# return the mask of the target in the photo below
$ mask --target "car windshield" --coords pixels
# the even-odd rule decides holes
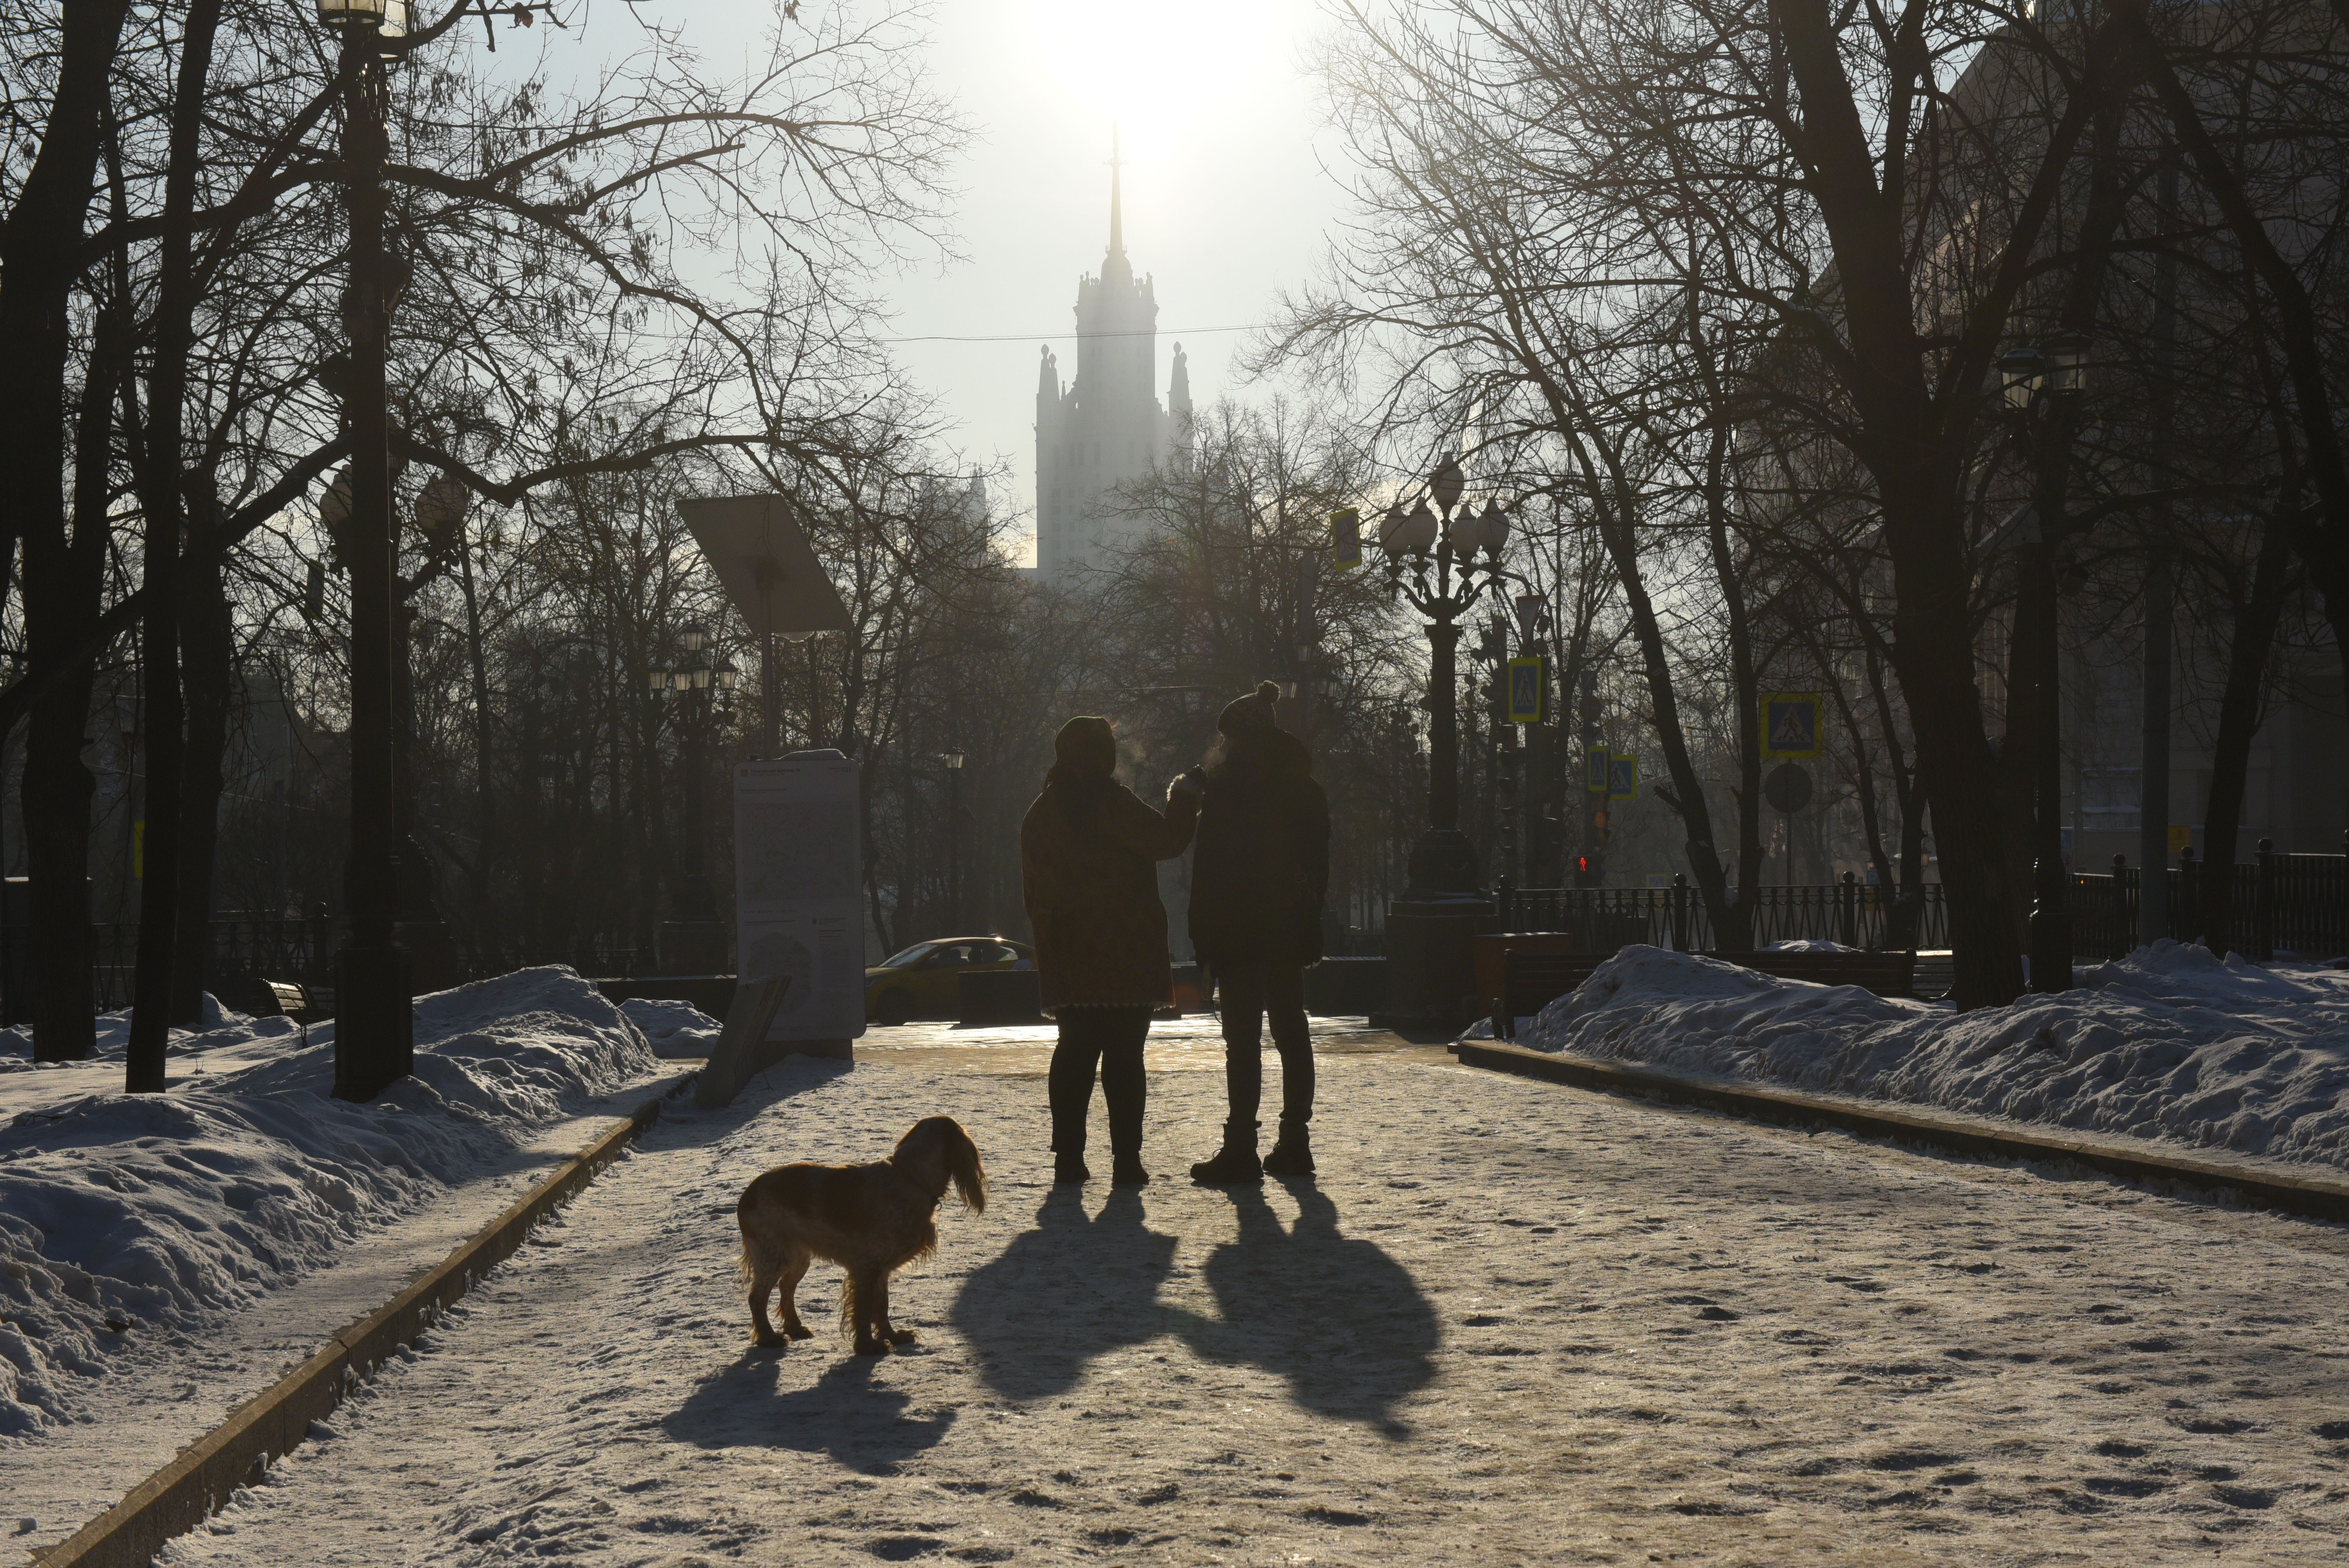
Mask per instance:
[[[885,960],[880,966],[886,968],[902,968],[912,965],[930,953],[935,944],[925,943],[908,948]]]

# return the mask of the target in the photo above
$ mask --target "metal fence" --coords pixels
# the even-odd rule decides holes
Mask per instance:
[[[1755,944],[1811,938],[1868,950],[1947,947],[1948,923],[1941,884],[1930,882],[1903,891],[1863,884],[1855,878],[1837,884],[1764,886],[1733,892],[1750,910]],[[1661,888],[1506,888],[1500,896],[1503,930],[1570,932],[1595,948],[1640,942],[1686,951],[1713,951],[1719,945],[1708,913],[1697,891],[1677,878],[1674,886]]]
[[[2317,958],[2349,955],[2349,855],[2276,853],[2265,840],[2251,861],[2232,866],[2230,946],[2251,959],[2268,960],[2279,956]],[[2123,956],[2137,944],[2143,870],[2122,865],[2105,874],[2074,874],[2070,908],[2075,954],[2082,959]],[[2201,941],[2207,936],[2201,902],[2213,869],[2189,860],[2163,872],[2168,882],[2169,934],[2178,941]]]
[[[258,1000],[253,990],[263,980],[294,981],[308,985],[333,985],[336,954],[345,939],[344,926],[333,919],[223,916],[211,923],[210,949],[204,961],[205,987],[231,1006],[248,1007]],[[455,950],[459,980],[484,978],[536,964],[568,963],[587,975],[627,976],[657,969],[655,952],[626,938],[597,936],[581,940],[563,953],[549,954],[518,945],[481,948],[458,944]],[[139,925],[134,923],[98,923],[92,926],[92,986],[96,1010],[107,1012],[130,1007],[134,997]],[[28,934],[23,926],[9,926],[0,935],[5,945],[5,965],[0,967],[0,1010],[10,1023],[30,1016],[34,984]]]

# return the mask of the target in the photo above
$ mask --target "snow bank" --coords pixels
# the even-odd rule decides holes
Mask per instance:
[[[572,969],[529,969],[418,1000],[416,1073],[368,1106],[331,1099],[333,1026],[313,1026],[306,1044],[285,1019],[247,1020],[175,1040],[174,1052],[238,1044],[252,1064],[175,1081],[169,1095],[90,1094],[16,1116],[0,1137],[0,1436],[21,1435],[71,1415],[69,1374],[101,1375],[135,1336],[162,1326],[186,1328],[327,1257],[376,1223],[417,1205],[527,1141],[528,1129],[585,1109],[587,1101],[657,1070],[644,1035]]]
[[[656,1054],[664,1058],[707,1057],[713,1052],[722,1033],[722,1024],[684,1001],[634,998],[619,1003],[620,1009],[645,1034]]]
[[[1517,1043],[1537,1049],[1637,1061],[1674,1070],[1921,1104],[2085,1130],[2162,1138],[2251,1154],[2349,1168],[2349,977],[2317,970],[2287,975],[2166,940],[2120,961],[2079,969],[2074,991],[1961,1014],[1934,1004],[1878,998],[1862,990],[1779,980],[1714,959],[1630,945],[1519,1028]]]

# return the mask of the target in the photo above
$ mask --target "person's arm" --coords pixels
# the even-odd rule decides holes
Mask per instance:
[[[1189,790],[1170,790],[1167,805],[1163,813],[1129,790],[1122,790],[1117,822],[1122,836],[1135,851],[1154,861],[1178,856],[1191,844],[1200,798]]]

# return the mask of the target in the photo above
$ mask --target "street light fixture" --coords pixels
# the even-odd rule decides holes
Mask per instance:
[[[962,881],[960,859],[961,779],[966,760],[965,754],[957,749],[941,754],[939,760],[947,773],[948,783],[948,840],[949,860],[948,895],[949,935],[960,934],[962,922]]]
[[[1483,887],[1475,850],[1459,828],[1458,725],[1455,659],[1462,618],[1485,592],[1507,577],[1499,562],[1508,533],[1507,510],[1495,498],[1479,511],[1461,506],[1467,481],[1456,458],[1447,457],[1427,481],[1426,493],[1407,513],[1391,507],[1380,535],[1391,589],[1425,617],[1432,660],[1428,695],[1430,763],[1426,829],[1413,847],[1407,888],[1390,911],[1390,1005],[1402,1018],[1432,1020],[1452,1016],[1468,987],[1467,934],[1477,919],[1494,913],[1494,900]]]
[[[394,934],[399,903],[396,763],[398,628],[386,375],[388,319],[399,280],[385,243],[386,201],[381,177],[388,149],[385,130],[388,48],[407,35],[406,0],[316,0],[317,19],[341,36],[339,74],[346,110],[341,152],[349,186],[350,267],[344,310],[351,339],[347,375],[338,376],[353,454],[342,475],[347,500],[329,490],[321,516],[335,530],[351,577],[350,717],[350,848],[345,878],[349,935],[338,956],[335,1097],[366,1101],[409,1073],[414,1058],[409,958]]]
[[[717,917],[714,889],[707,872],[705,810],[709,786],[708,779],[709,728],[713,711],[735,687],[739,671],[730,658],[710,658],[710,634],[697,621],[679,627],[677,643],[682,657],[676,666],[653,670],[648,677],[648,689],[655,697],[674,694],[680,699],[678,728],[682,750],[678,769],[682,792],[682,841],[671,892],[672,918],[662,926],[662,967],[668,973],[714,973],[723,965],[723,928]]]
[[[2093,340],[2085,333],[2066,330],[2051,335],[2041,347],[2022,345],[1999,358],[2002,408],[2020,452],[2034,473],[2033,509],[2037,523],[2022,543],[2020,612],[2030,618],[2035,648],[2036,764],[2033,786],[2033,900],[2028,923],[2031,990],[2048,994],[2071,988],[2073,947],[2061,821],[2061,717],[2057,545],[2064,529],[2061,448],[2071,439]]]

